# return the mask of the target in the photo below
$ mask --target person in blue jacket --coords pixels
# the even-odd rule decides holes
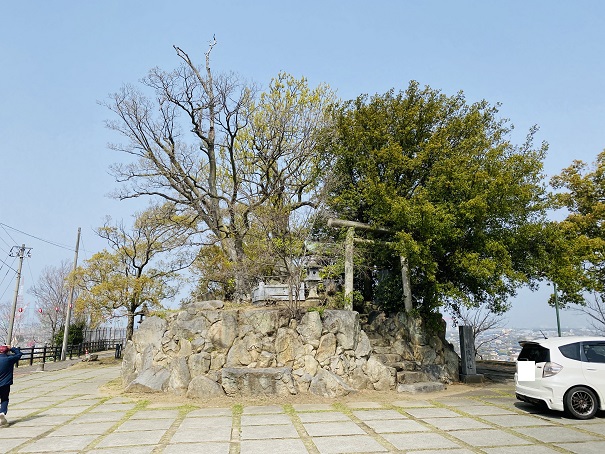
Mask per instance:
[[[0,345],[0,426],[4,426],[8,424],[6,417],[9,401],[10,387],[13,383],[13,374],[14,366],[22,356],[22,353],[18,347],[12,347],[8,345]]]

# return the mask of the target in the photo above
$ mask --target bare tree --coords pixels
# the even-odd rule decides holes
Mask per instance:
[[[586,304],[583,306],[577,306],[576,311],[589,315],[589,323],[595,333],[602,336],[605,335],[605,302],[602,294],[593,291],[593,300],[586,300]]]
[[[6,340],[7,344],[11,341],[7,339],[9,328],[10,315],[12,310],[12,305],[8,302],[0,303],[0,333],[1,339]]]
[[[456,326],[471,326],[474,342],[475,356],[483,360],[483,347],[500,338],[504,337],[505,333],[500,330],[504,327],[504,318],[502,314],[497,314],[482,306],[478,308],[467,308],[461,306],[452,309],[452,316]],[[499,329],[501,332],[494,332]]]
[[[24,323],[23,316],[25,314],[22,307],[18,308],[14,318],[12,339],[7,339],[11,314],[13,307],[12,302],[0,303],[0,338],[4,340],[8,343],[18,345],[23,343],[31,333],[33,327],[29,327]]]
[[[127,139],[127,144],[110,146],[137,158],[134,163],[112,166],[113,175],[125,186],[115,195],[122,199],[144,196],[161,197],[194,216],[200,222],[207,244],[218,244],[228,260],[235,286],[235,300],[243,299],[248,289],[249,264],[246,260],[246,238],[254,222],[255,211],[260,207],[270,204],[286,208],[286,213],[314,204],[311,193],[318,178],[314,131],[325,121],[325,108],[332,95],[326,87],[309,90],[304,79],[298,81],[283,74],[274,81],[268,94],[256,101],[257,87],[244,83],[233,75],[215,75],[210,69],[210,54],[217,41],[213,41],[205,55],[205,66],[198,67],[183,50],[175,46],[176,54],[182,61],[181,66],[170,73],[154,67],[142,82],[145,88],[153,92],[153,100],[129,85],[112,95],[105,105],[117,115],[117,120],[108,122],[108,127],[118,132]]]
[[[72,265],[66,259],[57,266],[48,266],[43,269],[37,283],[28,290],[36,299],[36,305],[38,309],[37,314],[46,340],[54,343],[55,336],[59,329],[64,325],[69,297],[69,289],[67,285],[67,278],[71,270]]]

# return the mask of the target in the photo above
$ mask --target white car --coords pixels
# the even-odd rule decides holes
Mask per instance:
[[[539,405],[545,404],[549,409],[563,411],[578,419],[589,419],[595,416],[598,410],[605,410],[605,337],[555,337],[519,342],[523,348],[517,360],[517,371],[515,375],[515,387],[517,399]]]

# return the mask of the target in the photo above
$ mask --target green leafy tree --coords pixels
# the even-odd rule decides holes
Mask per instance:
[[[483,101],[468,105],[462,93],[450,97],[413,81],[404,92],[389,92],[371,97],[361,96],[335,108],[335,128],[326,131],[326,156],[334,173],[330,188],[329,205],[338,217],[368,224],[395,232],[392,238],[394,258],[400,255],[408,258],[414,308],[426,314],[441,306],[487,307],[499,314],[508,308],[508,300],[520,285],[534,282],[539,278],[541,258],[535,248],[544,232],[546,205],[544,201],[546,191],[541,171],[547,145],[533,147],[534,127],[530,130],[525,143],[517,146],[510,142],[511,125],[498,117],[498,107]]]
[[[75,322],[70,324],[69,329],[67,343],[69,345],[76,345],[81,344],[84,340],[84,331],[87,327],[86,320],[76,320]],[[54,336],[53,341],[55,346],[61,346],[63,342],[65,326],[63,324],[58,332]]]
[[[87,313],[93,327],[113,316],[127,316],[126,339],[130,340],[133,333],[135,316],[142,314],[142,307],[145,303],[149,309],[161,308],[163,300],[173,298],[178,291],[179,271],[189,266],[191,261],[188,245],[189,231],[188,219],[176,215],[173,207],[169,203],[161,206],[153,206],[136,216],[132,229],[127,229],[123,224],[111,225],[109,218],[105,225],[96,232],[108,242],[109,249],[95,254],[75,271],[74,279],[81,291],[76,302],[77,311]]]
[[[552,186],[558,191],[554,196],[556,206],[567,210],[567,217],[556,225],[556,237],[552,244],[552,268],[549,272],[550,278],[556,282],[561,291],[560,302],[564,304],[569,302],[586,305],[585,293],[596,293],[595,301],[600,302],[605,291],[605,152],[601,152],[592,166],[580,161],[575,161],[551,180]]]

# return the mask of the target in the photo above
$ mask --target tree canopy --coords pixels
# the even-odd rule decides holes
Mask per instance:
[[[172,298],[177,292],[178,272],[190,265],[192,261],[187,242],[189,225],[174,213],[173,207],[169,204],[160,206],[153,206],[135,216],[134,226],[130,230],[121,223],[113,225],[109,218],[104,226],[98,229],[97,233],[108,242],[109,248],[95,254],[74,272],[74,278],[80,290],[75,307],[80,311],[86,311],[92,326],[116,315],[125,315],[128,320],[126,336],[129,340],[133,334],[135,316],[140,314],[144,303],[151,309],[162,308],[162,300]]]
[[[582,304],[586,303],[584,295],[587,292],[596,292],[598,301],[602,300],[598,295],[605,294],[605,152],[601,152],[592,166],[577,160],[552,179],[551,184],[558,191],[554,196],[556,206],[566,210],[567,215],[564,220],[558,223],[558,241],[553,244],[553,268],[550,273],[551,277],[559,286],[562,293],[561,303],[571,302]]]
[[[142,82],[142,91],[128,84],[111,96],[106,105],[116,116],[108,125],[126,139],[126,143],[113,145],[114,149],[133,155],[135,161],[129,164],[113,166],[113,174],[124,184],[116,195],[121,198],[145,196],[161,197],[197,220],[204,244],[223,255],[218,277],[204,276],[203,283],[225,279],[222,285],[232,283],[234,299],[243,299],[258,272],[249,260],[248,235],[254,228],[260,228],[257,220],[268,215],[276,221],[266,225],[275,235],[284,231],[293,212],[315,205],[314,194],[320,186],[321,173],[317,165],[316,134],[327,123],[326,108],[333,98],[327,86],[309,87],[306,81],[281,73],[273,80],[267,92],[259,95],[256,86],[244,82],[236,76],[214,73],[210,67],[210,55],[214,42],[206,54],[205,65],[198,66],[182,49],[174,47],[182,65],[171,72],[153,68]]]
[[[325,131],[326,158],[333,172],[328,204],[338,217],[369,224],[393,231],[393,251],[408,258],[414,304],[419,310],[430,311],[442,305],[461,305],[475,307],[486,304],[497,313],[507,309],[507,299],[516,292],[517,287],[538,278],[537,265],[532,245],[542,233],[546,215],[545,188],[541,169],[547,145],[533,146],[534,127],[530,130],[524,143],[516,146],[510,142],[511,124],[498,117],[498,107],[484,101],[468,104],[462,92],[450,97],[412,81],[406,91],[396,93],[393,89],[383,95],[365,96],[341,104],[334,109],[334,127]]]

